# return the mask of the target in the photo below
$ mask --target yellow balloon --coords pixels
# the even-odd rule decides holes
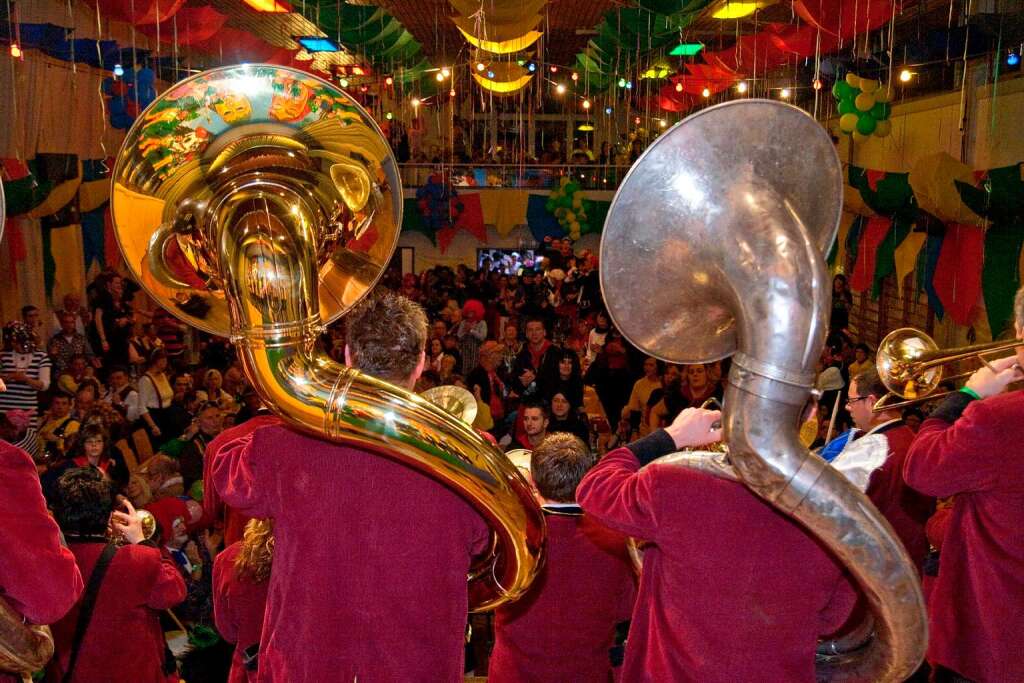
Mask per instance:
[[[873,93],[879,88],[880,84],[878,80],[874,79],[870,79],[862,78],[860,81],[860,89],[865,93]]]
[[[573,221],[570,225],[570,229],[574,232],[578,234],[580,230],[580,223],[577,221]]]
[[[845,80],[850,86],[854,88],[860,88],[861,81],[860,77],[852,73],[847,73]]]
[[[574,209],[580,209],[582,206],[582,199],[579,197],[574,197],[572,204]]]
[[[854,104],[859,111],[865,112],[870,111],[875,104],[875,97],[869,93],[863,92],[855,98]]]
[[[876,102],[886,103],[891,101],[892,97],[892,91],[887,87],[880,87],[874,94]]]
[[[849,113],[840,117],[839,125],[841,130],[845,133],[852,133],[856,128],[858,118],[857,114]]]
[[[887,120],[881,120],[877,122],[874,132],[875,135],[881,138],[887,137],[891,132],[891,121]]]
[[[867,140],[869,136],[866,136],[856,130],[854,130],[852,135],[854,140],[858,142],[863,142]]]
[[[571,224],[572,222],[576,220],[576,217],[574,213],[570,211],[565,214],[564,218],[566,222]]]
[[[570,181],[570,179],[566,176],[562,176],[560,179],[560,186],[563,187],[567,185]]]

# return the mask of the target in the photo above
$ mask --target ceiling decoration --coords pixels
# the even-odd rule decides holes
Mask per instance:
[[[530,47],[542,37],[544,32],[537,30],[543,19],[542,13],[546,5],[545,0],[534,0],[524,3],[514,0],[454,0],[451,7],[460,13],[450,18],[465,39],[476,49],[478,59],[485,60],[487,54],[512,57]],[[498,94],[508,94],[519,91],[533,79],[533,73],[526,70],[518,63],[496,63],[487,69],[486,74],[472,73],[474,80],[486,90]],[[504,74],[501,78],[495,78],[498,73]]]
[[[527,85],[532,79],[534,74],[515,63],[502,62],[488,65],[485,71],[481,72],[474,70],[473,75],[474,80],[483,88],[492,93],[500,95],[507,95],[517,92]]]

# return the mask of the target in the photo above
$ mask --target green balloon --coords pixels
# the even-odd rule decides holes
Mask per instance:
[[[545,205],[546,209],[550,212],[554,212],[556,208],[555,203],[551,200],[549,199],[546,203]]]
[[[876,121],[869,112],[861,115],[858,119],[856,128],[858,132],[865,136],[870,135],[873,133],[877,125]]]
[[[580,188],[579,183],[571,182],[565,186],[565,190],[566,194],[570,196],[576,193]]]
[[[877,121],[882,120],[887,120],[891,114],[891,106],[889,103],[877,102],[870,111],[871,116]]]
[[[838,111],[840,115],[852,113],[856,113],[856,107],[852,99],[847,98],[845,99],[841,99],[838,104]],[[841,82],[845,85],[845,81]]]
[[[837,80],[832,89],[832,93],[837,99],[841,100],[849,98],[853,89],[845,80]]]

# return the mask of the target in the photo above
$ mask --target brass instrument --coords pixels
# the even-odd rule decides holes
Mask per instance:
[[[1024,344],[1021,340],[999,341],[945,349],[941,349],[931,337],[922,331],[910,327],[897,329],[887,334],[880,344],[876,356],[876,367],[880,378],[890,392],[873,404],[873,412],[879,412],[898,409],[944,396],[951,392],[933,393],[943,380],[951,380],[969,377],[970,372],[944,378],[944,366],[959,361],[974,358],[987,365],[983,356],[990,354],[1013,350]],[[894,397],[903,398],[902,402],[893,402]]]
[[[316,339],[325,325],[345,313],[375,285],[394,252],[401,222],[402,196],[398,166],[379,128],[360,105],[330,83],[298,70],[270,65],[240,65],[207,71],[172,86],[142,113],[124,140],[113,174],[112,211],[119,246],[132,273],[149,295],[183,322],[232,339],[245,372],[261,399],[293,427],[321,438],[371,450],[424,472],[463,496],[488,520],[492,529],[492,550],[471,568],[470,603],[474,610],[488,609],[519,596],[531,583],[541,563],[545,522],[527,483],[495,447],[464,423],[422,397],[338,363],[316,350]]]
[[[52,635],[48,626],[26,623],[22,615],[13,609],[4,598],[0,597],[0,672],[4,672],[21,675],[23,679],[29,680],[32,673],[42,669],[53,655],[54,647]],[[1,182],[0,185],[0,238],[1,240],[5,223],[5,198]],[[0,387],[0,391],[7,390]]]
[[[829,318],[831,286],[824,257],[838,230],[843,185],[841,164],[827,132],[802,110],[772,100],[741,100],[703,109],[658,138],[631,168],[612,203],[602,235],[600,253],[602,290],[613,322],[636,347],[664,361],[695,364],[733,356],[724,399],[723,425],[729,469],[753,492],[809,529],[849,568],[867,598],[874,619],[874,635],[865,647],[819,663],[818,679],[852,681],[902,681],[914,672],[924,656],[928,624],[916,569],[889,524],[865,496],[798,441],[797,423],[812,389]],[[677,465],[704,470],[715,463],[708,458],[680,458]],[[637,297],[637,293],[659,292],[658,296]]]
[[[442,408],[468,425],[472,425],[477,415],[478,408],[475,396],[464,388],[453,385],[440,385],[421,392],[422,396],[432,403]]]

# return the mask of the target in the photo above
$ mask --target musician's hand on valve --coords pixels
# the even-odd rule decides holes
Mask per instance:
[[[671,424],[665,428],[677,448],[683,448],[703,445],[717,442],[721,440],[721,411],[689,408],[682,411]]]
[[[1001,393],[1010,383],[1024,378],[1024,374],[1019,367],[1015,355],[990,362],[988,367],[982,367],[969,378],[965,386],[976,393],[982,399]]]
[[[143,530],[142,523],[134,507],[130,501],[122,498],[120,501],[123,505],[124,511],[113,511],[111,517],[111,526],[114,532],[124,538],[130,543],[135,544],[139,543],[145,539],[145,534]]]

